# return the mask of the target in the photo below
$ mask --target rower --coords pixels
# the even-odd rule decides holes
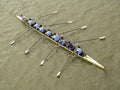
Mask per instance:
[[[75,48],[70,41],[68,41],[67,46],[70,50],[74,51]]]
[[[40,32],[45,33],[45,28],[41,25],[40,24],[39,30]]]
[[[38,30],[39,30],[39,24],[35,23],[35,24],[36,25],[32,26]]]
[[[52,33],[50,29],[47,29],[47,32],[45,34],[49,37],[53,36],[52,35]]]
[[[31,26],[35,25],[34,24],[33,20],[30,18],[29,17],[28,24]]]
[[[59,42],[64,46],[66,46],[66,42],[64,38],[62,36]]]
[[[83,51],[79,45],[76,51],[77,54],[83,56]]]
[[[58,34],[54,33],[52,37],[57,43],[60,39],[60,36]]]
[[[26,20],[25,16],[21,15],[21,20],[24,21]]]

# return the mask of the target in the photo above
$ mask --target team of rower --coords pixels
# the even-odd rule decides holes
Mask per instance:
[[[49,37],[50,37],[57,42],[61,43],[64,47],[65,46],[71,50],[74,51],[79,55],[83,56],[83,52],[81,48],[80,47],[79,45],[78,47],[75,51],[75,48],[70,41],[67,42],[62,36],[61,38],[58,34],[54,33],[53,35],[50,29],[47,29],[47,30],[43,27],[45,26],[40,25],[35,22],[34,22],[30,17],[28,21],[25,17],[26,16],[21,15],[21,19],[22,21],[26,21],[29,25],[33,27],[37,30],[38,30],[43,33],[47,35]]]

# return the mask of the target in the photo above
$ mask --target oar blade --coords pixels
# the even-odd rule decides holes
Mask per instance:
[[[43,60],[40,64],[41,67],[45,62],[45,60]]]
[[[60,77],[61,73],[62,72],[58,72],[56,76],[58,79]]]
[[[70,24],[74,22],[75,21],[71,20],[66,23]]]
[[[30,53],[29,52],[29,50],[27,50],[23,53],[26,54]]]
[[[105,40],[107,38],[104,36],[100,37],[99,36],[99,40]]]
[[[56,11],[52,12],[52,14],[54,14],[58,13],[57,9]]]
[[[87,28],[86,24],[85,26],[82,26],[81,29],[86,29]]]
[[[14,39],[11,43],[10,41],[10,45],[12,45],[16,42],[15,41]]]

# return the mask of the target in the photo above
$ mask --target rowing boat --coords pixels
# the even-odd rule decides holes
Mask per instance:
[[[59,43],[58,43],[51,38],[41,32],[40,32],[31,26],[27,23],[23,21],[22,20],[20,16],[16,15],[17,18],[26,25],[34,30],[49,40],[53,42],[59,46],[63,48],[76,56],[84,60],[89,62],[89,63],[93,64],[98,67],[104,70],[106,69],[105,66],[102,65],[92,58],[86,54],[85,56],[81,56],[76,53],[73,51],[72,51],[66,47],[62,45]]]

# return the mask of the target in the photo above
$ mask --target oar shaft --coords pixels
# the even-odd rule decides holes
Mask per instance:
[[[42,62],[40,64],[41,67],[47,60],[48,62],[48,58],[53,51],[53,50],[56,46],[57,45],[53,46],[53,47],[46,57],[44,58],[46,59],[42,60]]]
[[[103,36],[101,37],[95,38],[83,40],[73,42],[71,43],[76,43],[81,42],[90,41],[100,39],[98,40],[103,40],[107,37]]]
[[[59,33],[59,34],[63,34],[74,31],[81,29],[82,28],[76,28],[78,29],[74,29],[67,31]]]
[[[59,11],[55,11],[53,12],[48,14],[38,17],[38,19],[44,17],[54,14],[55,14]]]
[[[74,42],[71,43],[74,43],[83,42],[88,41],[97,40],[99,38],[94,38],[92,39],[82,40]]]
[[[59,78],[61,74],[65,69],[67,66],[68,64],[69,66],[69,61],[73,60],[72,59],[70,56],[69,58],[65,63],[61,69],[57,74],[56,77]],[[73,58],[75,57],[74,55]]]
[[[68,63],[68,59],[62,67],[61,70],[57,73],[56,77],[58,77],[59,78],[65,67]]]
[[[49,13],[49,14],[38,17],[38,19],[41,18],[51,15],[53,13]]]
[[[49,56],[53,51],[53,50],[56,46],[57,45],[53,46],[53,47],[46,57],[45,59],[46,61]]]
[[[45,25],[46,26],[53,26],[63,24],[67,24],[65,23],[57,23],[57,24]]]
[[[39,41],[40,40],[43,38],[41,36],[29,49],[29,50],[33,48],[31,47],[34,47]]]
[[[71,21],[63,22],[55,24],[45,25],[46,26],[52,26],[64,24],[70,24],[74,22],[72,19]]]
[[[20,36],[16,39],[15,40],[15,41],[19,39],[26,34],[29,30],[28,30],[25,32]]]
[[[67,31],[59,33],[59,34],[63,34],[74,31],[81,29],[82,30],[87,28],[87,26],[82,26],[82,27],[74,29]]]
[[[9,43],[12,45],[16,42],[16,40],[20,39],[22,36],[26,34],[29,30],[28,30],[25,32],[20,36],[16,39]]]

